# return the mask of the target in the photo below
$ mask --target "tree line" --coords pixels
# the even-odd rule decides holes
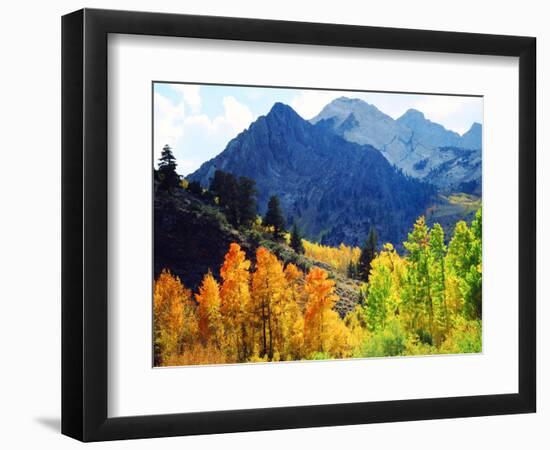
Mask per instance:
[[[204,189],[198,181],[187,182],[176,173],[177,162],[170,146],[164,145],[158,165],[158,170],[155,175],[161,189],[170,191],[182,187],[192,194],[210,203],[217,205],[230,223],[235,227],[250,228],[258,220],[257,211],[257,192],[254,180],[244,176],[238,177],[231,173],[220,170],[216,170],[210,182],[209,189]],[[335,269],[347,274],[351,278],[367,280],[370,272],[370,263],[374,257],[378,244],[378,239],[376,229],[371,227],[367,238],[361,250],[352,249],[351,254],[347,246],[340,246],[340,253],[337,248],[311,243],[305,243],[300,228],[294,222],[290,231],[289,244],[294,251],[299,254],[304,254],[307,250],[314,258],[332,265]],[[287,232],[285,217],[278,195],[272,195],[268,201],[266,213],[261,220],[261,225],[266,229],[271,231],[273,240],[280,241],[285,239]]]
[[[481,351],[481,209],[470,226],[464,222],[458,222],[449,244],[445,245],[443,229],[437,223],[430,230],[423,217],[418,219],[404,244],[407,253],[403,256],[399,255],[391,244],[386,244],[370,262],[369,280],[363,283],[355,309],[342,319],[334,309],[338,298],[335,283],[326,271],[314,266],[306,274],[292,263],[286,265],[267,249],[259,246],[254,261],[250,261],[237,243],[231,244],[221,267],[219,281],[210,272],[205,275],[197,293],[193,293],[166,269],[155,282],[154,297],[155,364],[160,365],[178,365],[402,355],[477,352]]]

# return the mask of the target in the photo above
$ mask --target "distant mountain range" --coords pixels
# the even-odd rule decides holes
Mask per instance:
[[[315,124],[323,123],[348,141],[360,144],[368,144],[380,150],[387,160],[410,176],[430,182],[439,188],[449,191],[456,190],[480,195],[481,191],[481,167],[482,125],[474,122],[469,131],[462,135],[446,129],[441,125],[427,119],[422,112],[411,108],[396,120],[385,114],[372,105],[362,100],[341,97],[326,105],[320,113],[310,121]]]
[[[405,175],[389,163],[379,150],[368,144],[362,145],[348,141],[323,124],[313,124],[303,119],[291,107],[277,102],[268,114],[257,119],[249,128],[230,141],[225,150],[215,158],[203,164],[189,179],[198,181],[204,186],[208,186],[216,169],[252,178],[257,182],[259,213],[265,212],[267,201],[271,195],[279,196],[288,224],[296,222],[308,238],[333,245],[343,242],[356,245],[363,242],[371,226],[375,226],[382,240],[399,243],[406,235],[406,230],[419,214],[434,201],[435,191],[433,186]]]
[[[420,111],[410,110],[396,121],[363,100],[342,97],[330,102],[312,121],[306,121],[287,105],[276,103],[268,114],[260,117],[247,129],[230,141],[223,152],[205,163],[195,172],[187,177],[207,187],[217,169],[256,180],[259,213],[264,214],[269,196],[278,195],[289,225],[294,222],[298,224],[307,238],[331,245],[343,243],[355,245],[362,244],[371,226],[376,227],[382,242],[392,242],[399,246],[417,217],[432,209],[444,194],[456,191],[481,194],[481,124],[475,124],[462,136],[426,119]]]

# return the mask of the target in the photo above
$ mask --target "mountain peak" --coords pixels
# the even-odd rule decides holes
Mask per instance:
[[[470,149],[481,149],[482,145],[482,125],[477,122],[473,122],[469,130],[461,136],[461,142],[463,147]]]
[[[358,122],[367,121],[377,121],[389,119],[389,116],[380,111],[377,107],[361,99],[342,96],[333,100],[324,107],[319,114],[310,120],[311,123],[316,123],[324,119],[334,118],[334,122],[335,126],[339,126],[343,122],[352,114]]]
[[[277,117],[299,116],[293,108],[286,104],[280,102],[276,102],[272,107],[267,116],[279,116]]]
[[[367,230],[359,224],[366,220],[381,230],[381,239],[390,242],[401,242],[405,237],[405,233],[398,232],[402,227],[402,221],[411,222],[431,203],[434,191],[432,187],[406,177],[392,166],[381,153],[372,146],[353,143],[339,136],[330,124],[324,123],[316,126],[303,119],[288,105],[276,102],[268,114],[260,118],[228,144],[224,151],[211,160],[206,162],[194,173],[186,177],[191,181],[196,181],[207,187],[216,169],[255,180],[259,214],[265,212],[270,196],[277,195],[287,219],[291,218],[299,225],[305,236],[335,245],[344,242],[355,245],[365,240]],[[360,114],[348,111],[343,120],[343,129],[355,129]],[[383,231],[381,210],[388,211],[392,225]],[[401,192],[399,203],[392,200],[392,192]],[[316,188],[318,179],[324,180],[321,189]],[[330,217],[322,214],[331,207]],[[365,177],[365,172],[374,175]],[[343,225],[347,231],[341,232]]]
[[[474,131],[478,131],[481,130],[482,126],[479,122],[473,122],[468,132]]]
[[[334,99],[324,107],[318,115],[311,119],[309,123],[318,124],[331,130],[346,140],[360,144],[368,144],[378,149],[387,160],[407,174],[417,178],[423,178],[435,168],[441,168],[437,182],[446,186],[467,175],[457,172],[452,176],[447,176],[451,162],[457,159],[459,154],[453,151],[441,152],[436,149],[452,147],[480,151],[482,143],[482,125],[474,123],[469,131],[461,135],[428,118],[421,110],[410,108],[396,120],[362,99],[342,96]],[[474,164],[480,152],[469,152],[472,172],[466,176],[476,176],[480,169]]]
[[[420,120],[418,119],[426,120],[424,113],[416,109],[412,108],[410,108],[398,119],[396,120],[413,119]]]
[[[357,98],[352,98],[344,96],[342,96],[333,100],[331,103],[342,103],[351,104],[362,103],[363,101]]]
[[[353,98],[342,96],[335,99],[326,105],[324,109],[330,109],[331,105],[334,108],[342,108],[346,111],[359,111],[361,110],[365,112],[367,111],[371,113],[380,114],[384,115],[376,106],[365,101],[359,98]]]

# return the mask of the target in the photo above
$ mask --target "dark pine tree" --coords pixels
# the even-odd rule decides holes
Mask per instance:
[[[226,216],[229,222],[236,228],[239,224],[239,198],[238,185],[236,180],[233,174],[227,172],[225,179],[225,190],[221,198],[224,200],[222,205],[225,211]]]
[[[376,257],[377,246],[378,244],[378,236],[376,231],[374,227],[371,227],[368,235],[364,245],[361,251],[358,266],[359,277],[363,280],[368,282],[370,274],[372,260]]]
[[[292,228],[291,235],[290,244],[294,251],[299,254],[303,254],[305,251],[302,240],[302,237],[299,229],[296,224],[297,223],[294,223]]]
[[[247,177],[241,176],[238,181],[238,200],[239,220],[239,224],[244,227],[250,227],[253,223],[256,217],[256,194],[255,181]]]
[[[218,198],[218,202],[221,206],[221,203],[225,187],[226,177],[226,173],[220,170],[216,170],[210,184],[209,190]]]
[[[180,186],[180,178],[176,171],[177,164],[171,148],[169,145],[165,145],[162,150],[158,165],[158,178],[160,181],[160,187],[169,191]]]
[[[263,220],[263,225],[273,227],[273,236],[276,238],[280,238],[282,234],[285,230],[285,222],[281,208],[279,198],[276,196],[271,196],[268,203],[267,210],[266,214]]]
[[[216,170],[209,189],[217,196],[219,206],[226,216],[227,220],[234,226],[239,226],[239,193],[237,180],[233,174],[224,172],[219,170]]]
[[[200,183],[196,181],[190,181],[187,187],[187,190],[192,194],[198,197],[202,197],[203,191],[202,187]]]
[[[217,197],[217,202],[220,208],[224,213],[229,222],[234,226],[250,227],[256,218],[256,192],[255,181],[247,177],[242,176],[237,179],[233,174],[219,170],[216,170],[213,178],[211,182],[209,191],[203,193],[204,199],[210,195]]]

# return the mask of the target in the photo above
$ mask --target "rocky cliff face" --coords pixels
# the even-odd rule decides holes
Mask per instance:
[[[415,109],[409,109],[400,117],[395,121],[410,130],[415,141],[424,143],[425,147],[432,148],[455,146],[460,146],[461,136],[457,133],[446,129],[441,125],[426,119],[423,113]]]
[[[204,186],[208,186],[216,169],[255,179],[258,191],[259,212],[264,214],[268,198],[272,195],[279,195],[288,223],[297,222],[307,238],[333,245],[343,242],[354,245],[362,244],[371,226],[376,227],[382,241],[393,242],[399,245],[406,236],[406,231],[418,216],[423,213],[433,200],[436,192],[432,186],[409,177],[396,170],[378,150],[370,144],[361,145],[342,138],[334,129],[335,124],[322,121],[314,125],[304,120],[289,106],[276,103],[269,114],[261,117],[246,130],[231,141],[220,155],[204,164],[187,178],[198,181]],[[338,126],[345,128],[353,128],[359,116],[345,118]]]
[[[476,122],[474,122],[468,132],[463,135],[461,139],[461,147],[468,149],[482,149],[482,125]]]
[[[481,186],[481,166],[482,126],[478,123],[474,123],[469,131],[462,136],[455,132],[446,129],[441,125],[428,120],[422,112],[411,109],[396,120],[385,114],[363,100],[341,97],[328,104],[311,122],[315,124],[323,123],[345,139],[351,142],[371,145],[378,149],[388,161],[410,176],[435,184],[438,188],[451,191],[460,187]],[[467,191],[473,193],[478,191]]]

